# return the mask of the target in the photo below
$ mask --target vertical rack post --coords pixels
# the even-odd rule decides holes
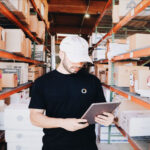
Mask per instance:
[[[51,69],[54,70],[55,70],[56,66],[56,62],[55,64],[56,61],[55,52],[55,36],[51,36]]]
[[[113,76],[114,72],[114,63],[113,62],[109,62],[111,63],[111,85],[114,85],[114,80]],[[108,138],[108,144],[110,144],[111,136],[111,124],[108,129],[108,135],[109,133]],[[113,97],[113,93],[111,90],[110,92],[110,102],[112,102]],[[114,32],[113,34],[112,32],[112,42],[114,42],[115,36]],[[115,0],[113,0],[112,3],[112,10],[115,4]],[[113,24],[112,22],[112,29],[114,25]]]

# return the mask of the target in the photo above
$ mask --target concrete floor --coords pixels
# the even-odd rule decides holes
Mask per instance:
[[[98,143],[97,145],[99,149],[100,150],[133,150],[133,148],[129,145],[131,144],[125,144],[127,143],[119,144],[121,143],[117,144],[110,144]]]

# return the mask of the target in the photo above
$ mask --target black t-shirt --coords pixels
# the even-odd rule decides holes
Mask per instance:
[[[31,100],[29,108],[42,109],[46,109],[46,116],[50,117],[59,118],[80,118],[91,104],[99,102],[105,102],[105,99],[101,85],[101,84],[98,78],[82,70],[75,74],[63,74],[55,70],[50,72],[39,78],[34,82],[31,93]],[[44,134],[43,141],[44,145],[43,150],[73,150],[74,147],[77,150],[97,150],[95,142],[96,141],[95,132],[95,125],[91,125],[86,128],[73,132],[71,132],[61,128],[44,129],[45,136]]]

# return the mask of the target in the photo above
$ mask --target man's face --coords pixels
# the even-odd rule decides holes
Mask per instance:
[[[66,55],[65,53],[64,55],[64,59],[62,61],[63,66],[66,70],[67,71],[72,74],[72,73],[76,73],[83,67],[85,63],[83,62],[75,63],[71,62],[67,56]]]

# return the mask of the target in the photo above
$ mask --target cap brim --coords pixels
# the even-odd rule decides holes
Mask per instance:
[[[67,56],[71,62],[75,63],[84,62],[88,62],[93,64],[93,63],[92,59],[88,56],[81,57],[80,55],[80,57],[76,57],[72,55],[66,53]]]

